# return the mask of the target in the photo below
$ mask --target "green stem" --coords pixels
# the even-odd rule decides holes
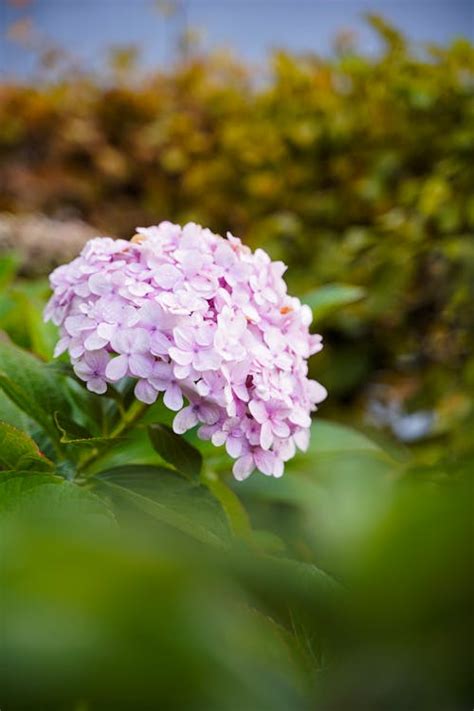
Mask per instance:
[[[120,437],[130,430],[143,415],[148,406],[140,401],[136,400],[126,412],[118,423],[109,435],[110,439],[107,445],[100,449],[94,449],[88,456],[84,458],[80,465],[79,470],[81,474],[85,475],[88,468],[97,462],[101,457],[105,455],[114,444],[116,439]]]
[[[135,399],[128,411],[125,412],[121,420],[111,432],[110,437],[114,438],[119,436],[130,429],[143,414],[149,406]]]
[[[235,537],[246,541],[250,541],[252,533],[250,521],[247,513],[239,498],[215,472],[204,469],[201,474],[201,479],[215,497],[220,503],[226,515],[231,530]]]

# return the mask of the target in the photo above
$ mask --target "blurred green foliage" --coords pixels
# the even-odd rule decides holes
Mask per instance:
[[[133,399],[133,383],[123,383],[101,397],[88,392],[65,363],[46,363],[4,338],[0,342],[0,705],[7,711],[39,708],[54,711],[101,711],[105,709],[181,709],[188,711],[346,711],[400,711],[461,711],[471,704],[470,659],[472,611],[472,457],[446,458],[431,467],[419,467],[403,449],[382,447],[358,431],[318,418],[312,426],[311,448],[288,463],[284,478],[278,480],[256,473],[243,484],[230,479],[228,455],[190,433],[184,441],[167,428],[171,414],[160,402],[148,408]]]
[[[254,76],[250,68],[225,56],[192,55],[175,66],[142,79],[121,69],[106,83],[98,77],[69,73],[65,79],[37,86],[7,85],[0,87],[0,176],[3,186],[0,209],[80,216],[105,233],[130,236],[137,225],[153,224],[163,219],[195,220],[223,233],[229,229],[288,263],[290,289],[302,295],[322,284],[351,284],[364,290],[366,295],[342,314],[322,313],[319,326],[327,338],[319,375],[332,394],[332,402],[340,404],[357,395],[373,380],[386,379],[414,407],[436,409],[441,431],[455,433],[470,407],[465,395],[474,388],[474,362],[472,358],[474,259],[474,50],[467,40],[457,40],[449,48],[429,47],[424,54],[410,48],[398,32],[375,16],[369,19],[385,44],[380,57],[368,59],[345,42],[333,58],[275,53],[266,80]]]

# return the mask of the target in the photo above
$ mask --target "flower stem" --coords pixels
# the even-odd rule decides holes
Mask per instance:
[[[97,462],[101,457],[105,455],[114,444],[117,439],[129,431],[143,415],[148,406],[145,403],[135,400],[127,411],[123,415],[121,419],[110,433],[109,440],[105,446],[100,449],[95,449],[83,459],[79,467],[79,471],[84,475],[89,467]]]
[[[231,488],[214,472],[203,468],[201,479],[222,506],[232,532],[235,537],[246,541],[250,541],[252,533],[251,524],[247,513],[241,501]]]

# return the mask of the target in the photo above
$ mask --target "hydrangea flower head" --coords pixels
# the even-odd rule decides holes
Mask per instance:
[[[183,227],[164,221],[159,226],[140,228],[131,242],[104,237],[90,240],[76,259],[54,271],[49,278],[54,291],[44,315],[61,328],[55,355],[68,351],[76,374],[92,392],[103,394],[109,385],[127,377],[135,379],[135,397],[151,405],[162,392],[165,406],[177,412],[172,426],[178,434],[198,425],[198,436],[224,446],[234,461],[234,477],[243,481],[254,469],[278,477],[297,448],[306,449],[309,441],[310,414],[327,395],[323,386],[308,378],[307,358],[322,349],[321,336],[309,334],[312,315],[309,307],[289,295],[283,277],[286,266],[281,262],[273,262],[261,248],[253,252],[230,233],[225,239],[191,222]]]

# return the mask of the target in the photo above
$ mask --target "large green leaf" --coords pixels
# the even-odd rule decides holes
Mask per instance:
[[[42,516],[67,517],[72,514],[102,519],[113,520],[113,515],[100,497],[78,486],[59,477],[51,475],[18,473],[18,476],[11,476],[0,482],[0,515],[11,514],[38,514]]]
[[[29,469],[31,468],[43,470],[52,468],[52,464],[40,451],[35,442],[24,432],[5,422],[0,421],[0,469]]]
[[[67,394],[67,388],[64,378],[51,372],[46,365],[24,350],[7,341],[0,340],[0,386],[8,396],[16,405],[48,431],[54,437],[57,433],[52,421],[52,414],[57,411],[67,414],[70,410],[70,404]]]
[[[401,465],[364,434],[342,425],[319,419],[314,420],[311,429],[310,444],[306,452],[298,452],[294,458],[285,465],[285,476],[279,479],[270,479],[258,473],[238,485],[240,493],[288,503],[296,503],[305,507],[311,505],[314,499],[325,495],[323,484],[342,476],[345,471],[359,468],[366,475],[373,471],[381,474],[396,470]]]
[[[171,470],[164,467],[129,465],[100,472],[95,479],[98,490],[124,502],[156,519],[181,531],[204,543],[220,546],[224,545],[231,539],[224,514],[218,503],[206,488],[197,483],[188,481]]]
[[[365,296],[365,291],[362,287],[339,284],[328,284],[308,293],[302,297],[302,301],[311,307],[314,319],[317,321],[340,309],[345,306],[361,300]]]
[[[202,465],[202,455],[196,448],[191,445],[181,436],[175,434],[171,428],[166,425],[160,424],[151,424],[148,429],[149,435],[154,448],[162,458],[180,472],[190,478],[198,477],[200,473]]]
[[[299,453],[294,461],[299,463],[303,461],[310,460],[319,455],[344,452],[365,451],[369,451],[375,454],[384,455],[384,452],[379,445],[364,434],[352,428],[332,422],[316,417],[312,424],[311,429],[310,445],[306,453]]]
[[[363,434],[349,428],[320,420],[313,422],[311,442],[307,452],[298,454],[286,465],[284,477],[277,480],[255,473],[246,481],[238,485],[237,491],[247,505],[263,509],[270,527],[281,535],[290,546],[295,543],[298,548],[303,544],[313,551],[314,559],[333,572],[353,558],[383,514],[391,498],[394,483],[404,470],[404,462],[394,458]],[[281,503],[291,508],[291,517],[285,524]],[[254,520],[258,521],[258,516],[254,513]]]

